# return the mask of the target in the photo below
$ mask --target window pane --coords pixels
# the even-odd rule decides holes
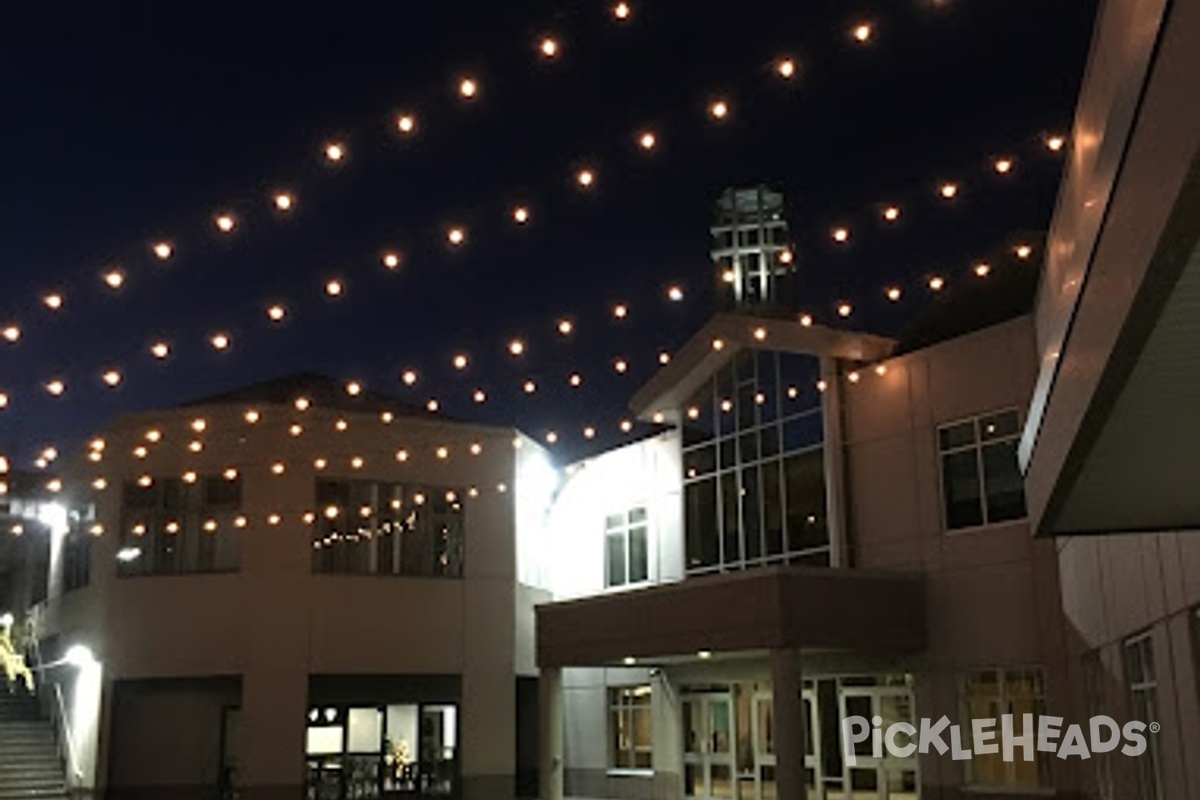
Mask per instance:
[[[647,530],[644,526],[630,529],[628,546],[629,552],[629,573],[628,578],[631,583],[644,581],[648,579],[648,557]]]
[[[606,530],[614,530],[623,527],[624,523],[624,514],[615,514],[606,516],[605,526]]]
[[[741,490],[742,496],[742,525],[746,559],[754,559],[760,557],[762,553],[761,530],[760,524],[761,518],[761,501],[759,495],[759,489],[758,466],[752,466],[741,470],[742,482]]]
[[[987,500],[987,518],[990,523],[1022,518],[1026,513],[1022,479],[1019,471],[1017,455],[1017,439],[985,445],[982,452]]]
[[[974,421],[971,421],[939,429],[939,442],[942,450],[954,449],[975,443],[976,439]]]
[[[684,476],[688,479],[705,475],[715,470],[716,466],[716,458],[715,445],[708,445],[684,452]]]
[[[709,478],[688,485],[685,490],[687,562],[688,568],[711,566],[717,563],[718,549],[716,486],[716,478]]]
[[[814,450],[788,457],[784,462],[784,471],[788,549],[793,552],[827,544],[828,538],[824,520],[825,512],[825,493],[822,450]]]
[[[764,525],[766,552],[768,556],[779,555],[783,550],[783,511],[780,474],[781,464],[777,459],[764,463],[761,468],[764,500]]]
[[[943,456],[943,486],[947,529],[953,529],[981,525],[983,520],[977,464],[977,450],[968,450]]]
[[[1019,431],[1019,414],[1014,410],[980,418],[980,432],[981,440],[985,442],[997,438],[1016,435]]]
[[[638,507],[629,511],[628,520],[631,525],[642,522],[646,519],[647,515],[646,509],[643,507]]]
[[[721,493],[723,536],[723,548],[722,561],[726,564],[736,563],[742,560],[739,538],[739,490],[736,473],[727,473],[721,476]]]
[[[625,562],[625,538],[624,533],[607,535],[606,541],[607,586],[619,586],[626,583]]]

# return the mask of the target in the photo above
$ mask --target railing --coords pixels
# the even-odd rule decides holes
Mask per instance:
[[[35,631],[28,636],[35,662],[34,671],[38,676],[37,683],[39,690],[46,679],[53,685],[55,703],[50,710],[51,716],[60,750],[60,755],[69,767],[67,778],[67,788],[74,788],[80,784],[84,776],[79,764],[74,740],[59,681],[49,678],[43,660],[38,636]],[[36,617],[33,621],[36,630]],[[47,703],[43,700],[43,707]]]

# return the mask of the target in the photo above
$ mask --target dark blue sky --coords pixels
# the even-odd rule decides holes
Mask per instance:
[[[70,443],[117,412],[178,401],[291,371],[314,369],[423,401],[433,394],[456,416],[519,424],[535,435],[557,428],[568,453],[586,422],[612,433],[630,395],[656,369],[655,353],[681,343],[712,311],[707,229],[712,201],[725,185],[761,181],[786,192],[799,261],[801,305],[820,321],[894,333],[928,301],[927,274],[966,282],[970,263],[1006,249],[1019,232],[1044,230],[1050,218],[1063,158],[1044,149],[1042,135],[1069,129],[1096,3],[1035,0],[904,0],[900,2],[634,2],[630,22],[615,23],[608,2],[560,3],[46,3],[6,7],[0,26],[0,153],[0,323],[18,320],[25,334],[16,346],[0,342],[0,387],[12,400],[0,417],[0,452],[15,454],[49,442]],[[283,222],[270,212],[270,195],[280,186],[297,194],[298,209]],[[390,126],[399,107],[419,113],[419,137],[403,141]],[[456,78],[467,71],[481,80],[481,97],[467,106],[454,97]],[[222,208],[236,212],[242,225],[232,238],[215,235],[211,215]],[[705,105],[716,93],[730,99],[733,116],[720,126],[705,118]],[[321,160],[321,144],[333,137],[347,144],[349,159],[332,169]],[[120,294],[105,291],[98,274],[115,262],[130,274]],[[451,221],[469,227],[469,246],[450,253],[441,237]],[[552,64],[539,59],[534,45],[545,32],[558,37],[564,51]],[[800,74],[789,83],[772,74],[772,60],[785,52],[797,58]],[[583,162],[596,167],[598,184],[583,196],[570,181]],[[167,264],[153,262],[148,245],[161,237],[175,242],[178,255]],[[633,134],[646,126],[656,131],[662,144],[653,154],[638,153]],[[289,322],[272,330],[262,311],[274,299],[289,306]],[[205,342],[216,328],[233,332],[233,351],[216,355]],[[381,249],[402,248],[405,266],[395,275],[379,267]],[[884,227],[876,209],[885,200],[904,207],[901,225]],[[173,342],[173,359],[157,364],[146,349],[159,336]],[[533,224],[517,229],[506,215],[518,201],[532,208]],[[37,302],[46,290],[63,291],[67,305],[54,315]],[[876,26],[868,46],[855,44],[848,30],[861,19]],[[529,356],[514,364],[504,346],[515,335],[529,342]],[[66,377],[67,395],[53,400],[38,388],[51,377]],[[326,278],[344,279],[347,296],[332,302],[321,295]],[[989,170],[992,156],[1012,155],[1016,171],[1002,178]],[[936,197],[940,180],[959,181],[962,194],[951,204]],[[112,364],[125,373],[120,390],[105,389],[99,375]],[[833,246],[827,233],[837,223],[854,231],[849,247]],[[579,332],[568,341],[556,337],[554,321],[571,315]],[[475,361],[466,375],[454,374],[449,359],[462,349]],[[906,287],[905,301],[889,306],[881,289],[892,282]],[[416,391],[396,381],[408,364],[423,373]],[[856,305],[854,317],[839,324],[833,306],[844,297]],[[618,300],[630,304],[630,319],[614,324],[608,310]],[[568,392],[566,374],[582,371],[589,391]],[[683,304],[664,301],[671,282],[688,290]],[[630,359],[630,373],[618,377],[609,366],[616,355]],[[520,391],[527,376],[544,388],[531,398]],[[469,397],[479,385],[491,398],[480,408]]]

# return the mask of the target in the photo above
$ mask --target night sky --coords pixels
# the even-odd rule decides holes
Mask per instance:
[[[970,267],[1049,225],[1065,155],[1047,150],[1044,136],[1069,131],[1097,3],[1036,0],[900,0],[896,2],[631,2],[632,18],[618,23],[608,2],[256,3],[143,2],[9,4],[0,23],[0,209],[0,325],[20,324],[18,343],[0,342],[0,388],[11,400],[0,414],[0,450],[22,466],[43,445],[70,446],[118,412],[175,403],[290,372],[315,370],[421,403],[434,396],[455,417],[516,425],[537,437],[554,428],[564,457],[576,452],[589,422],[614,443],[629,396],[657,369],[657,352],[679,346],[712,312],[713,270],[708,259],[711,204],[725,186],[763,182],[786,193],[797,257],[801,306],[821,323],[895,334],[929,301],[928,276],[946,275],[948,293],[973,278]],[[418,115],[417,136],[399,136],[394,115],[403,108]],[[99,276],[118,263],[128,278],[119,292],[108,291]],[[481,92],[471,103],[456,96],[458,79],[476,76]],[[297,206],[284,217],[270,203],[279,189],[295,194]],[[225,237],[212,224],[220,210],[236,214],[239,228]],[[798,75],[786,82],[773,69],[783,54],[796,58]],[[705,111],[717,96],[729,101],[730,117],[716,124]],[[448,248],[444,233],[454,223],[468,229],[465,247]],[[596,186],[582,193],[573,177],[583,165],[596,170]],[[536,49],[545,34],[557,38],[561,54],[549,62]],[[220,329],[234,337],[229,352],[215,353],[207,337]],[[902,206],[901,223],[885,226],[878,213],[885,202]],[[660,144],[650,154],[637,149],[636,133],[653,129]],[[166,239],[177,249],[168,262],[155,261],[150,244]],[[379,262],[389,248],[404,252],[403,267],[390,273]],[[157,338],[171,342],[172,357],[159,363],[148,351]],[[271,324],[264,311],[272,301],[287,305],[286,323]],[[348,157],[331,166],[322,148],[336,139]],[[345,281],[345,295],[331,301],[322,289],[332,277]],[[49,290],[64,294],[64,307],[50,312],[39,300]],[[862,45],[849,32],[863,20],[873,24],[873,37]],[[1012,174],[998,176],[990,165],[998,155],[1015,159]],[[53,399],[41,387],[55,377],[67,382],[66,395]],[[532,221],[519,227],[510,218],[515,204],[529,205]],[[124,376],[118,389],[105,387],[100,374],[115,366]],[[829,230],[841,224],[852,230],[848,245],[832,243]],[[952,203],[937,196],[942,180],[960,185]],[[406,366],[421,372],[415,388],[397,380]],[[515,336],[529,347],[519,360],[506,351]],[[473,359],[463,374],[450,366],[459,351]],[[882,289],[902,285],[903,301],[889,304]],[[855,304],[848,321],[834,313],[840,299]],[[555,329],[565,315],[577,330],[565,339]],[[577,369],[585,388],[569,390],[565,377]],[[667,301],[668,285],[685,289],[683,302]],[[631,309],[623,322],[610,314],[618,301]],[[611,369],[618,356],[631,364],[624,376]],[[489,393],[483,406],[471,401],[476,387]],[[531,397],[521,390],[529,377],[540,387]]]

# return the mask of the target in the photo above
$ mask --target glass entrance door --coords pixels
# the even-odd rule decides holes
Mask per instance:
[[[734,754],[733,749],[734,732],[732,696],[728,693],[707,693],[703,694],[685,695],[682,699],[684,746],[684,797],[700,800],[735,800]]]
[[[873,757],[871,737],[855,744],[856,765],[843,764],[843,797],[847,800],[916,800],[919,796],[918,765],[916,755],[906,758],[898,758],[891,755],[885,745],[882,757]],[[882,717],[882,729],[885,733],[889,726],[897,722],[915,723],[912,693],[909,689],[901,687],[843,687],[839,693],[840,719],[858,715],[869,720],[876,716]],[[899,733],[894,739],[898,746],[908,745],[910,737]]]

